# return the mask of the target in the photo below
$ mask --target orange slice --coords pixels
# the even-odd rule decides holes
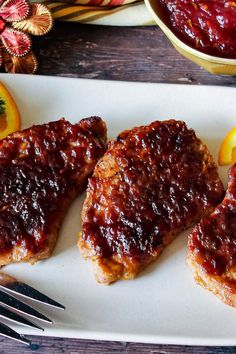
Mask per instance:
[[[236,148],[235,146],[232,150],[232,155],[231,162],[232,164],[236,163]]]
[[[0,114],[0,139],[3,139],[8,135],[20,129],[20,115],[18,109],[14,100],[9,92],[4,85],[0,82],[0,100],[3,100],[5,104],[4,105],[4,109],[5,107],[4,113]]]
[[[236,162],[236,127],[235,127],[230,130],[230,131],[226,136],[221,145],[218,157],[218,161],[219,165],[228,165],[232,163]]]

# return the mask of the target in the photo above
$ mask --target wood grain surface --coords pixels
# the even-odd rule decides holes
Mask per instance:
[[[57,23],[51,33],[44,37],[34,39],[34,50],[39,59],[40,67],[38,74],[97,79],[119,80],[153,82],[236,86],[236,77],[212,75],[179,55],[157,27],[137,28],[126,28],[93,26],[63,23]],[[50,353],[54,354],[67,353],[73,354],[82,353],[133,353],[137,354],[146,353],[154,354],[177,353],[201,353],[205,354],[218,353],[236,353],[236,347],[194,347],[184,346],[140,344],[133,343],[80,340],[57,338],[31,337],[33,345],[29,348],[0,337],[0,354],[23,354],[34,353],[41,354]]]
[[[98,79],[157,82],[200,84],[236,86],[236,77],[228,76],[221,76],[213,75],[184,58],[175,50],[160,30],[156,27],[134,28],[126,28],[82,25],[65,23],[60,23],[55,26],[53,30],[48,36],[34,39],[34,49],[40,61],[40,68],[37,74]]]
[[[0,336],[0,354],[30,354],[28,353],[36,354],[60,354],[64,353],[75,354],[80,354],[84,353],[89,354],[110,354],[114,353],[125,354],[160,354],[175,353],[181,354],[185,353],[202,354],[232,354],[236,352],[236,347],[199,347],[164,345],[140,344],[136,343],[116,342],[81,340],[45,337],[30,337],[33,343],[29,349],[21,344],[16,344],[9,340],[3,339]]]

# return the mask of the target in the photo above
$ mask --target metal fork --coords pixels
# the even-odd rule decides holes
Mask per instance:
[[[34,319],[47,323],[52,324],[53,321],[32,307],[16,298],[14,295],[17,295],[22,297],[28,299],[50,306],[60,309],[64,310],[65,307],[37,290],[26,284],[17,280],[9,275],[0,272],[0,317],[3,321],[6,320],[11,321],[18,324],[41,330],[43,330],[43,328],[34,322],[29,319],[28,320],[28,316]],[[26,344],[30,345],[31,343],[25,336],[18,333],[7,325],[4,322],[0,321],[0,335],[7,337]]]

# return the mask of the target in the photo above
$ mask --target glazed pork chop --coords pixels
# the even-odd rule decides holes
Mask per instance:
[[[85,188],[87,180],[99,158],[103,155],[106,149],[106,127],[101,118],[93,117],[82,120],[74,125],[63,119],[43,125],[34,126],[29,129],[14,133],[0,142],[0,266],[10,263],[27,261],[31,263],[50,256],[55,246],[60,225],[69,205],[78,193]]]
[[[218,175],[217,168],[207,148],[196,136],[193,130],[187,128],[186,124],[181,121],[170,120],[166,121],[156,121],[149,125],[135,128],[125,131],[109,144],[108,150],[96,167],[87,189],[87,194],[82,213],[82,230],[78,244],[80,251],[85,258],[91,259],[94,267],[95,276],[98,282],[108,284],[120,279],[129,279],[134,277],[159,256],[163,249],[182,231],[201,218],[209,214],[223,198],[223,187]]]
[[[227,304],[236,307],[236,165],[233,165],[229,172],[229,180],[227,192],[221,204],[219,204],[212,214],[196,225],[189,237],[188,242],[188,262],[193,270],[196,282],[212,292]]]

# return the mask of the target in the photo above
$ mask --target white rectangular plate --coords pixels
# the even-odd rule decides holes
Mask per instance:
[[[185,261],[186,253],[186,232],[176,239],[164,252],[159,260],[134,280],[118,282],[111,286],[98,285],[95,281],[92,274],[90,262],[83,260],[76,246],[77,239],[80,228],[81,211],[84,195],[82,195],[72,205],[63,224],[57,246],[52,257],[33,266],[25,264],[6,266],[5,271],[46,293],[66,306],[66,312],[51,310],[46,311],[55,321],[54,326],[47,326],[43,335],[50,336],[176,344],[195,345],[236,345],[236,310],[223,304],[213,295],[194,283],[192,274]],[[231,88],[139,83],[113,82],[33,76],[0,74],[0,78],[12,92],[21,112],[23,128],[57,119],[63,116],[74,122],[91,115],[100,115],[108,124],[109,137],[114,137],[123,130],[138,125],[148,124],[152,121],[172,118],[181,119],[187,122],[207,144],[216,160],[220,142],[230,128],[236,124],[236,89]],[[30,334],[41,334],[37,331],[15,327],[19,331]],[[227,168],[221,168],[220,172],[225,184],[227,180]]]

